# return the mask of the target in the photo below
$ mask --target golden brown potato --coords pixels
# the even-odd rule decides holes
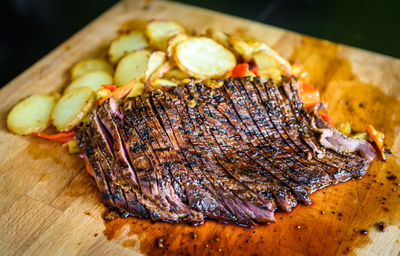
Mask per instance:
[[[89,59],[85,59],[75,64],[71,69],[71,80],[73,80],[89,72],[93,71],[102,70],[110,74],[111,76],[113,73],[113,68],[111,64],[106,61],[102,59],[98,59],[90,58]]]
[[[127,98],[132,97],[134,97],[139,96],[143,94],[145,88],[145,84],[141,82],[137,82],[130,92],[127,96]]]
[[[236,61],[235,57],[231,52],[215,41],[206,37],[192,37],[180,42],[175,46],[174,59],[179,68],[192,76],[204,79],[209,78],[219,78],[223,76],[236,65]]]
[[[154,51],[150,56],[147,65],[144,78],[146,82],[147,81],[148,81],[153,73],[166,61],[166,55],[164,52],[158,51]]]
[[[78,125],[85,116],[91,109],[96,99],[96,92],[90,87],[77,87],[79,88],[72,89],[65,93],[60,99],[55,106],[51,114],[51,119],[54,125],[58,131],[68,131]]]
[[[143,49],[148,47],[148,43],[145,34],[141,31],[133,31],[129,33],[122,35],[111,43],[108,53],[108,55],[109,59],[112,64],[116,64],[122,57],[131,52],[137,50]]]
[[[30,134],[33,132],[39,132],[47,128],[50,124],[50,116],[57,101],[57,97],[53,95],[45,94],[36,94],[26,98],[14,106],[9,113],[7,117],[7,126],[10,131],[17,134],[24,134],[22,135]]]
[[[85,74],[72,81],[67,87],[64,92],[65,93],[69,92],[70,90],[75,89],[81,87],[90,87],[95,91],[99,91],[97,90],[104,88],[100,85],[106,84],[110,84],[114,82],[110,74],[102,70],[95,70],[97,71],[92,71]]]
[[[141,81],[144,77],[145,73],[151,53],[150,51],[146,50],[139,50],[128,54],[123,58],[121,60],[118,64],[115,71],[114,78],[115,82],[117,86],[121,86],[125,84],[135,78],[136,78],[136,81]]]
[[[182,25],[177,22],[173,21],[159,20],[151,20],[147,25],[145,29],[145,33],[151,45],[157,49],[163,51],[167,51],[167,46],[169,38],[178,33],[185,33],[185,29]]]

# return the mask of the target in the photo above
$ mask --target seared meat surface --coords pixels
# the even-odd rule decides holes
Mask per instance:
[[[299,203],[311,204],[309,195],[318,189],[354,178],[362,177],[376,154],[368,142],[349,138],[330,126],[314,112],[308,113],[301,103],[295,78],[290,79],[284,78],[282,84],[276,85],[271,81],[263,83],[254,78],[226,79],[222,88],[212,89],[200,83],[181,84],[171,93],[153,91],[144,96],[133,98],[120,102],[110,99],[93,111],[90,124],[81,124],[76,131],[81,149],[88,160],[104,202],[108,206],[138,217],[171,222],[184,221],[200,225],[206,217],[224,223],[233,223],[245,226],[274,222],[274,210],[289,211]]]

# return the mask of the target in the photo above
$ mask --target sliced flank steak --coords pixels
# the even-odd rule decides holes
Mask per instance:
[[[256,224],[274,222],[274,210],[291,211],[298,203],[311,204],[310,194],[324,187],[364,176],[376,153],[367,141],[347,137],[326,123],[317,113],[316,109],[308,112],[301,102],[296,78],[283,78],[280,84],[248,77],[244,78],[227,79],[220,88],[210,88],[199,82],[193,81],[177,86],[172,92],[152,91],[144,95],[119,102],[112,98],[90,113],[90,122],[80,125],[77,130],[79,145],[93,172],[95,181],[107,206],[137,217],[150,218],[154,221],[187,222],[195,225],[203,223],[207,218],[223,223],[231,223],[250,227]]]

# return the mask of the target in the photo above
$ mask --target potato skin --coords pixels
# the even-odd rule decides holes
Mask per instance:
[[[192,37],[178,43],[175,47],[174,56],[174,60],[180,69],[192,76],[203,79],[214,78],[221,78],[228,72],[233,69],[236,64],[236,58],[231,52],[212,39],[205,37]]]
[[[90,59],[85,59],[78,62],[71,68],[71,80],[73,80],[89,72],[94,71],[101,70],[113,75],[113,69],[112,65],[105,60],[104,59],[88,58]]]
[[[47,128],[50,124],[50,116],[53,109],[57,101],[56,93],[52,95],[46,94],[35,94],[24,99],[18,103],[12,108],[7,117],[7,126],[10,131],[16,134],[25,135],[30,134],[33,132],[39,132]]]
[[[129,33],[122,35],[111,43],[108,53],[108,58],[111,64],[115,65],[119,61],[126,55],[132,51],[144,49],[148,47],[148,43],[146,38],[144,32],[140,31],[133,31]]]
[[[65,93],[60,99],[54,108],[51,114],[51,119],[53,124],[57,130],[62,132],[69,131],[81,122],[81,121],[91,109],[97,97],[96,92],[92,88],[88,87],[80,87],[71,90]]]

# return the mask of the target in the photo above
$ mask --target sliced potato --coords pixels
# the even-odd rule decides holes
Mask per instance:
[[[279,64],[279,69],[286,75],[290,75],[291,73],[291,66],[289,62],[285,59],[281,57],[278,53],[265,44],[264,43],[260,43],[256,49],[258,49],[254,52],[264,52],[269,54],[275,58],[275,59]]]
[[[174,59],[180,69],[193,76],[201,78],[217,78],[221,77],[233,68],[236,64],[236,60],[234,55],[220,44],[209,38],[205,37],[193,37],[178,43],[175,47]]]
[[[222,31],[211,28],[210,28],[206,30],[206,36],[209,37],[222,45],[227,48],[230,48],[229,36],[223,32]]]
[[[263,51],[261,51],[259,52],[254,54],[253,57],[254,60],[259,70],[267,70],[271,68],[275,68],[278,67],[278,64],[275,58],[269,54]]]
[[[242,38],[234,36],[230,36],[232,37],[229,37],[229,42],[232,46],[233,51],[238,55],[242,57],[244,61],[250,61],[254,52],[254,49]]]
[[[146,50],[140,50],[130,53],[123,58],[121,60],[118,64],[115,71],[114,78],[115,82],[117,86],[122,86],[136,77],[136,81],[141,81],[144,77],[151,53],[150,51]]]
[[[149,58],[146,69],[145,74],[145,81],[147,81],[150,77],[166,60],[166,55],[164,52],[158,51],[154,51]]]
[[[68,92],[73,89],[75,89],[81,87],[90,87],[95,91],[104,88],[100,85],[106,84],[110,84],[114,82],[110,74],[102,70],[98,70],[96,71],[92,71],[85,74],[72,81],[66,88],[64,93]]]
[[[50,116],[53,109],[58,99],[55,96],[46,94],[36,94],[26,98],[14,106],[9,113],[7,117],[7,126],[10,131],[17,134],[29,134],[33,132],[39,132],[47,128],[50,124]]]
[[[167,72],[173,68],[173,64],[169,61],[167,61],[161,65],[156,71],[154,71],[149,80],[150,81],[152,81],[159,78],[163,77]]]
[[[97,59],[89,58],[91,59],[86,59],[79,62],[74,65],[71,69],[71,80],[73,80],[80,76],[87,73],[91,71],[102,70],[110,74],[111,76],[113,73],[113,68],[110,63],[102,59]]]
[[[159,50],[166,51],[167,49],[167,45],[169,38],[176,34],[181,32],[184,33],[185,29],[182,25],[177,22],[173,21],[157,20],[151,20],[147,25],[145,29],[145,33],[149,40],[150,44],[154,47]]]
[[[259,70],[259,76],[265,79],[271,79],[273,80],[275,84],[279,84],[282,80],[282,76],[280,70],[277,68],[272,68],[264,70]]]
[[[141,82],[137,82],[130,92],[127,96],[127,98],[140,96],[141,95],[143,94],[145,88],[145,84]]]
[[[175,79],[179,79],[179,80],[190,77],[189,75],[178,68],[174,68],[170,70],[163,75],[163,78],[170,79],[168,80]]]
[[[262,52],[268,54],[274,58],[278,64],[279,68],[284,74],[289,75],[291,74],[291,67],[288,61],[283,58],[274,50],[264,43],[256,40],[250,39],[245,39],[234,36],[230,36],[229,40],[235,53],[239,54],[244,60],[244,61],[248,61],[252,59],[255,54]]]
[[[86,115],[90,110],[96,99],[96,92],[90,87],[81,87],[70,90],[62,96],[55,106],[51,114],[51,119],[54,125],[58,131],[68,131],[80,123],[81,121]]]
[[[169,39],[167,45],[167,55],[170,60],[173,56],[175,47],[177,44],[178,43],[184,40],[188,39],[188,35],[187,35],[183,33],[178,33],[176,34],[170,38]]]
[[[253,49],[253,53],[263,52],[268,54],[274,58],[277,62],[280,70],[287,75],[291,75],[291,66],[288,61],[283,58],[274,50],[264,43],[253,39],[247,39],[246,41],[249,46]]]
[[[151,83],[152,88],[156,89],[160,89],[164,87],[175,87],[178,85],[170,80],[164,79],[157,79],[155,80]]]
[[[130,52],[148,47],[148,43],[145,34],[141,31],[133,31],[129,33],[122,35],[111,43],[108,53],[108,55],[109,59],[112,64],[116,64],[123,56]]]

